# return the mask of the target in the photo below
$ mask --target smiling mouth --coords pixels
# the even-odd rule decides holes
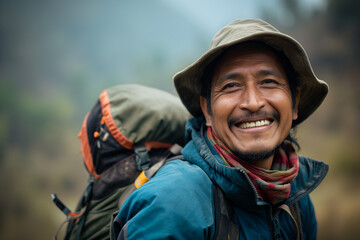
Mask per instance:
[[[273,120],[264,119],[262,120],[252,121],[246,122],[242,122],[238,124],[237,124],[239,128],[243,129],[247,129],[252,128],[266,126],[270,125]]]

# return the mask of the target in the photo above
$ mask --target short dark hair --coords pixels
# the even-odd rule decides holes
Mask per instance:
[[[211,85],[215,71],[220,61],[225,54],[233,48],[246,44],[259,44],[264,46],[270,49],[276,56],[283,68],[285,72],[289,85],[291,93],[292,101],[292,106],[294,110],[296,106],[296,102],[297,88],[299,86],[297,74],[289,60],[285,54],[271,47],[264,43],[259,41],[254,40],[252,41],[248,41],[231,47],[226,49],[223,53],[208,64],[204,70],[201,80],[201,96],[205,98],[208,110],[211,116],[212,113],[211,104]],[[290,141],[299,151],[300,147],[294,135],[293,131],[295,131],[295,127],[292,127],[292,132],[291,130],[285,140]]]

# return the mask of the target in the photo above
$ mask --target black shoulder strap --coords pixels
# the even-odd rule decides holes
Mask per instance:
[[[297,202],[295,203],[294,203],[289,206],[290,210],[291,213],[295,220],[297,224],[297,226],[299,230],[299,239],[302,240],[303,240],[303,233],[302,228],[301,213],[300,208],[298,202]],[[296,227],[295,225],[294,227]]]
[[[284,204],[280,205],[278,208],[283,210],[287,212],[289,215],[293,224],[294,232],[296,237],[293,239],[302,240],[303,238],[302,224],[301,221],[300,210],[297,202],[290,205]]]
[[[239,239],[239,227],[230,220],[233,219],[233,209],[232,207],[224,195],[223,190],[215,184],[213,184],[214,197],[215,217],[215,230],[214,239],[218,240],[231,239]]]
[[[218,240],[229,239],[239,239],[239,226],[232,222],[231,219],[233,219],[233,209],[220,187],[213,183],[215,214],[215,232],[214,239]],[[299,207],[298,202],[290,205],[288,209],[291,217],[293,218],[294,229],[296,229],[298,234],[297,240],[304,240],[303,235],[301,217],[301,212]]]

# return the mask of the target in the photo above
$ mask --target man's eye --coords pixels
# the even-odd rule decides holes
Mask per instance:
[[[276,80],[272,79],[266,79],[262,81],[262,84],[278,84],[278,82]]]
[[[230,83],[226,84],[223,88],[223,89],[227,89],[232,88],[237,86],[237,84],[235,83]]]

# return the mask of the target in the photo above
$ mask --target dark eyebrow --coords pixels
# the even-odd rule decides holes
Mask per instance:
[[[279,78],[282,77],[280,73],[277,71],[270,69],[266,69],[264,70],[260,70],[257,74],[257,75],[262,76],[274,76]]]
[[[232,79],[236,79],[236,78],[238,79],[243,78],[243,75],[238,73],[230,73],[232,74],[228,74],[222,77],[217,80],[217,83],[221,83],[227,80]]]

